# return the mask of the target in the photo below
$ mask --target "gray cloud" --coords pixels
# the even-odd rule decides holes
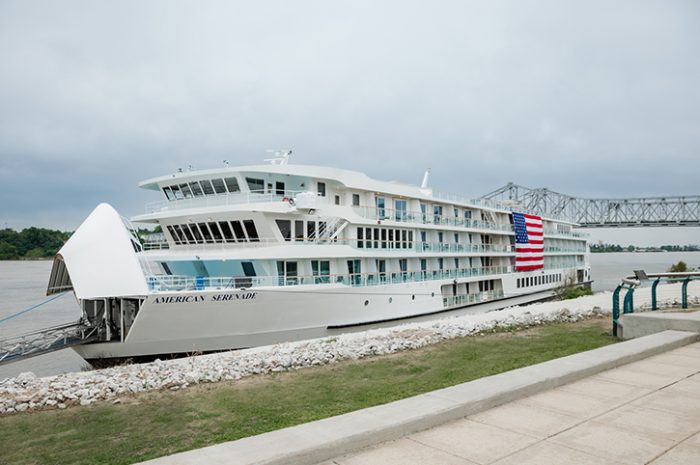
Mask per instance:
[[[433,2],[184,2],[30,2],[5,0],[0,5],[0,194],[3,199],[0,218],[15,228],[35,224],[73,229],[97,202],[109,201],[125,214],[137,214],[154,195],[134,188],[137,180],[174,171],[179,166],[213,167],[225,158],[239,164],[259,163],[268,148],[294,148],[296,163],[329,165],[364,171],[376,178],[418,182],[425,167],[432,166],[436,188],[477,196],[511,181],[587,197],[629,196],[700,193],[696,180],[700,165],[700,59],[700,5],[693,1],[575,2],[571,1]]]

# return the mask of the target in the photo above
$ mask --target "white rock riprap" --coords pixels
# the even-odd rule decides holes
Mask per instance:
[[[552,322],[574,321],[611,314],[611,293],[605,292],[572,300],[543,303],[520,307],[507,308],[501,311],[414,323],[305,341],[293,342],[244,350],[196,356],[190,358],[120,366],[92,371],[71,373],[39,378],[28,372],[0,382],[0,414],[28,411],[33,409],[64,408],[69,405],[89,405],[97,401],[110,400],[114,402],[118,396],[163,389],[177,390],[196,384],[240,379],[250,375],[284,371],[327,364],[342,360],[357,359],[415,349],[446,340],[505,329],[535,326]],[[669,285],[659,289],[660,304],[670,304],[679,299],[680,290]],[[636,307],[649,306],[649,292],[641,289],[634,294]],[[696,296],[692,302],[699,302]]]

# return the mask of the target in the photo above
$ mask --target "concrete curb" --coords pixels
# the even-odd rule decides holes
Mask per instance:
[[[678,331],[665,331],[660,333],[541,363],[390,403],[230,442],[143,462],[143,465],[183,465],[206,464],[270,465],[286,464],[311,465],[342,455],[452,421],[614,368],[698,341],[700,337],[698,333]]]

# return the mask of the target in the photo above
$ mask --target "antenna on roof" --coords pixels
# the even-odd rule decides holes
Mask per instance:
[[[182,168],[178,168],[178,172],[181,173],[183,172]]]
[[[429,167],[425,172],[423,177],[421,185],[421,189],[428,189],[429,179],[431,171],[431,170]]]
[[[271,163],[269,164],[276,165],[287,165],[292,154],[292,150],[274,150],[268,149],[266,152],[275,154],[274,158],[265,159],[263,160]]]
[[[420,188],[421,192],[422,192],[427,195],[432,195],[432,188],[429,187],[429,181],[431,170],[429,167],[425,172],[422,181]]]
[[[228,160],[224,159],[223,162],[226,167],[230,166],[229,165],[229,164]]]

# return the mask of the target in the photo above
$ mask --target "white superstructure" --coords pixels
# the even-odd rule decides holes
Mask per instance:
[[[354,328],[447,312],[485,311],[548,297],[556,287],[590,282],[587,240],[572,230],[573,223],[544,217],[544,269],[516,273],[512,211],[505,205],[435,193],[428,186],[427,172],[420,187],[371,179],[362,173],[325,167],[289,165],[286,155],[266,165],[181,172],[144,181],[139,186],[160,192],[164,199],[147,205],[146,213],[132,218],[132,222],[158,224],[162,229],[160,240],[141,243],[113,208],[100,204],[59,252],[50,278],[49,293],[73,288],[87,322],[100,328],[101,341],[74,348],[86,359],[143,356],[223,350],[319,336]]]

